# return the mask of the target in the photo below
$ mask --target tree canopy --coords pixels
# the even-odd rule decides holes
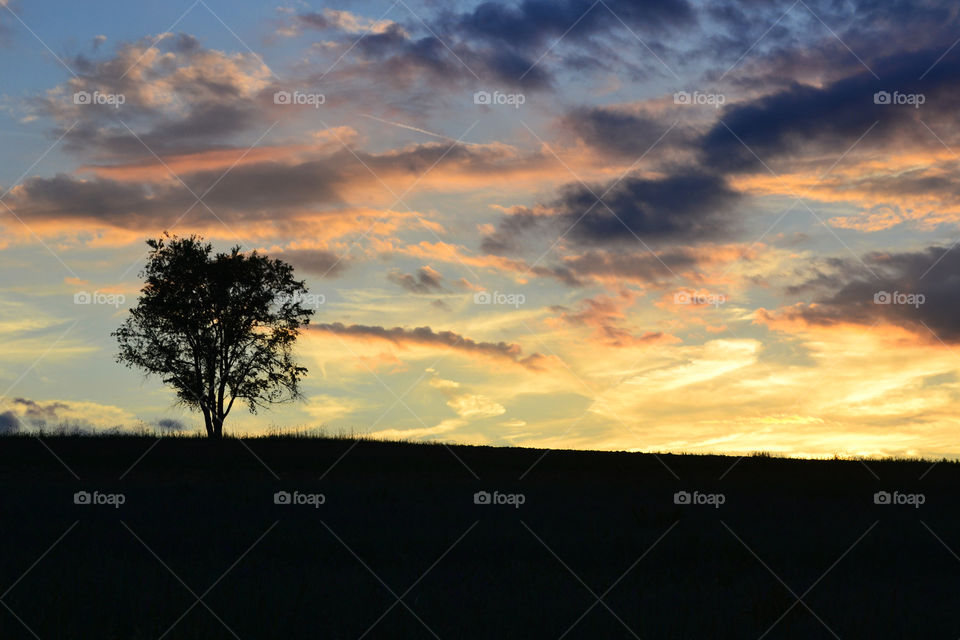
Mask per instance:
[[[304,282],[295,279],[292,266],[280,260],[235,247],[228,253],[214,253],[212,245],[195,236],[183,238],[166,234],[157,240],[148,240],[149,258],[141,275],[145,281],[140,297],[121,327],[111,334],[119,342],[118,362],[156,376],[175,389],[179,402],[202,412],[208,437],[222,438],[224,422],[238,400],[253,412],[272,404],[300,398],[299,383],[308,370],[295,361],[292,348],[302,329],[315,311],[304,306],[308,294]]]

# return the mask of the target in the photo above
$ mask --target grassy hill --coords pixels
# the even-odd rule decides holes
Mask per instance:
[[[823,461],[516,449],[297,438],[227,439],[218,443],[186,437],[0,437],[0,602],[0,638],[84,638],[444,638],[955,638],[960,636],[960,518],[957,510],[960,464],[917,461]]]

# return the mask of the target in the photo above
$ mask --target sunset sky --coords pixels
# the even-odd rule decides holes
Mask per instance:
[[[137,297],[148,237],[200,233],[223,251],[235,244],[290,261],[308,284],[317,312],[296,351],[309,372],[302,401],[253,416],[238,409],[226,424],[234,434],[318,426],[379,436],[518,446],[800,455],[960,455],[960,249],[954,249],[960,217],[960,22],[956,3],[801,0],[792,3],[593,0],[446,2],[412,0],[281,4],[219,0],[149,3],[0,0],[0,431],[69,421],[90,429],[153,427],[196,431],[203,420],[176,406],[173,391],[115,363],[114,331]]]

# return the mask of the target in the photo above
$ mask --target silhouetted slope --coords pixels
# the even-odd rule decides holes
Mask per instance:
[[[946,463],[825,461],[579,452],[301,439],[205,440],[133,438],[8,438],[0,439],[2,501],[0,579],[9,610],[0,607],[0,638],[32,638],[17,616],[41,638],[233,638],[292,638],[507,638],[611,638],[758,638],[772,627],[767,638],[954,638],[960,635],[960,609],[956,608],[960,561],[944,545],[960,552],[960,518],[956,517],[960,465]],[[923,494],[922,506],[874,504],[875,491]],[[677,491],[723,494],[723,505],[674,504]],[[75,491],[104,495],[123,494],[122,506],[73,504]],[[324,495],[323,505],[274,504],[277,491]],[[523,504],[474,504],[480,491],[522,495]]]

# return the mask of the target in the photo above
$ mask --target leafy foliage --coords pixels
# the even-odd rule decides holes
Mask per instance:
[[[142,277],[146,280],[139,300],[122,326],[112,334],[119,342],[118,362],[156,376],[175,389],[180,403],[202,411],[208,436],[222,437],[223,423],[238,399],[253,413],[269,404],[299,399],[299,382],[308,370],[296,363],[291,350],[303,326],[307,325],[314,311],[302,306],[307,292],[303,281],[295,280],[291,265],[254,252],[245,254],[236,246],[228,253],[214,253],[212,245],[195,236],[184,238],[168,235],[146,242],[151,249]]]

